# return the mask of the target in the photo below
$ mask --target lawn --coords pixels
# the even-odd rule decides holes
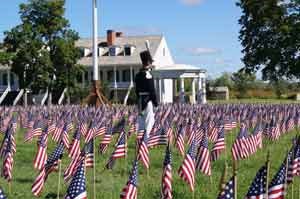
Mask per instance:
[[[270,180],[277,171],[285,156],[287,151],[291,145],[292,138],[296,135],[296,130],[282,136],[279,141],[273,142],[264,139],[264,148],[248,159],[238,162],[238,198],[243,198],[247,191],[251,182],[259,168],[263,165],[267,155],[267,150],[270,151],[271,158]],[[118,198],[123,187],[127,181],[134,157],[135,151],[135,136],[131,137],[128,144],[128,157],[117,162],[113,171],[104,170],[104,166],[108,159],[113,149],[113,145],[116,141],[116,135],[113,141],[110,145],[109,149],[105,155],[96,154],[96,194],[97,198]],[[1,177],[0,184],[4,189],[10,199],[29,198],[34,198],[31,192],[31,186],[38,172],[33,169],[33,160],[37,149],[36,140],[31,143],[23,143],[24,130],[18,130],[17,135],[17,152],[14,157],[13,179],[10,194],[8,184]],[[234,129],[231,133],[226,134],[226,157],[224,153],[220,159],[212,164],[212,174],[211,178],[204,176],[198,172],[196,175],[196,185],[194,198],[217,198],[219,183],[226,160],[229,167],[226,180],[230,179],[232,166],[230,149],[238,130]],[[160,186],[163,160],[164,158],[165,146],[161,146],[150,150],[150,158],[151,162],[149,176],[141,164],[139,164],[138,191],[138,198],[149,199],[159,198],[160,194]],[[177,171],[183,160],[183,157],[179,155],[178,150],[172,145],[173,175],[173,192],[174,198],[192,198],[192,194],[189,190],[188,186],[178,177]],[[40,198],[57,198],[58,182],[58,173],[51,173],[45,184],[44,189]],[[88,169],[86,177],[88,198],[93,198],[93,169]],[[300,182],[297,178],[294,183],[293,193],[290,184],[287,198],[292,198],[292,193],[296,196],[300,195]],[[60,189],[60,198],[63,198],[68,185],[64,183],[62,173],[60,179],[62,183]],[[65,153],[62,162],[62,171],[66,168],[70,160]],[[53,151],[55,144],[50,138],[49,140],[48,155]],[[98,138],[95,145],[98,146],[100,139]],[[4,137],[0,135],[0,141]]]

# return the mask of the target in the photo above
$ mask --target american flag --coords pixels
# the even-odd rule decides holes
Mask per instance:
[[[194,139],[187,153],[183,162],[178,171],[179,176],[187,183],[188,183],[191,190],[192,191],[194,191],[195,179],[195,165],[196,147],[196,143]]]
[[[125,157],[126,155],[127,149],[126,140],[126,136],[125,132],[122,132],[120,135],[120,139],[119,137],[117,145],[114,151],[109,159],[107,165],[105,166],[109,169],[112,169],[114,165],[116,159]]]
[[[76,171],[76,170],[80,164],[82,160],[83,162],[84,160],[85,152],[83,151],[82,150],[81,154],[76,157],[77,158],[72,159],[70,163],[64,172],[64,179],[67,183],[69,181]]]
[[[204,134],[204,135],[200,144],[200,147],[199,147],[196,159],[196,169],[202,172],[206,175],[209,176],[211,175],[211,166],[210,155],[208,147],[208,141],[207,134]]]
[[[212,161],[216,161],[219,157],[221,153],[225,150],[225,143],[224,132],[224,128],[221,128],[218,133],[218,135],[217,139],[214,144],[212,150],[211,155],[211,159]]]
[[[73,159],[80,154],[80,141],[81,133],[79,129],[78,128],[75,132],[72,143],[70,148],[69,157],[71,157]]]
[[[246,193],[245,199],[261,199],[265,198],[266,194],[267,173],[267,166],[265,165],[261,167],[257,173],[249,189],[247,195]]]
[[[70,146],[69,139],[68,130],[68,126],[69,125],[65,124],[62,132],[60,136],[61,136],[60,140],[62,141],[66,149],[69,150]]]
[[[106,125],[105,124],[103,120],[102,122],[99,126],[99,128],[98,126],[96,132],[95,130],[94,138],[96,138],[96,137],[104,135],[107,129]]]
[[[176,146],[182,156],[184,156],[185,151],[184,146],[184,129],[182,125],[179,127],[179,129],[176,141]]]
[[[235,181],[234,179],[236,178],[232,177],[227,183],[225,186],[224,190],[221,190],[223,191],[219,194],[218,199],[234,199],[235,191],[234,186],[235,188]]]
[[[94,140],[92,137],[89,142],[85,144],[84,148],[85,156],[85,167],[88,168],[93,168],[94,162]]]
[[[41,193],[44,186],[44,184],[48,176],[52,171],[56,171],[58,169],[58,165],[62,159],[64,147],[62,143],[60,143],[55,149],[49,157],[46,162],[46,163],[40,173],[35,180],[32,186],[32,192],[34,196],[39,196]]]
[[[47,147],[47,139],[48,134],[44,132],[41,136],[39,141],[38,144],[38,150],[35,157],[34,162],[34,168],[40,170],[42,169],[47,159],[47,151],[46,153]]]
[[[148,142],[148,147],[150,148],[160,145],[166,145],[168,141],[167,135],[166,134],[163,128],[159,129],[156,133],[156,134],[150,136]]]
[[[6,195],[5,195],[3,190],[0,186],[0,199],[7,199]]]
[[[80,132],[83,137],[85,137],[88,130],[88,127],[85,120],[81,120],[83,121],[80,121],[80,125],[79,126]]]
[[[84,161],[81,161],[71,182],[69,187],[68,187],[65,199],[87,199],[86,184],[85,170],[84,165]]]
[[[3,147],[1,156],[3,157],[4,161],[3,160],[3,165],[1,174],[4,178],[6,180],[9,182],[12,180],[13,159],[13,153],[14,155],[13,148],[13,136],[11,131],[9,130],[7,130],[6,137],[3,142],[3,143],[5,142],[6,143],[5,146],[1,146]]]
[[[111,126],[110,126],[105,133],[103,139],[100,141],[99,150],[100,153],[103,154],[107,151],[108,146],[110,143],[112,139],[112,130]]]
[[[97,128],[96,123],[94,120],[93,122],[91,122],[90,126],[85,138],[85,143],[87,143],[93,138]]]
[[[283,199],[285,195],[286,189],[286,180],[287,182],[286,175],[286,168],[291,161],[292,151],[290,151],[287,156],[287,160],[284,161],[279,169],[279,170],[273,178],[270,185],[269,184],[268,193],[268,197],[270,198],[279,199]],[[287,161],[288,163],[288,164],[286,163]]]
[[[168,145],[166,149],[165,160],[164,159],[163,170],[162,178],[161,193],[161,199],[172,199],[172,163],[170,146]]]
[[[246,126],[243,124],[241,124],[241,127],[240,132],[231,149],[233,158],[235,160],[243,159],[243,158],[247,157],[246,149],[247,150],[245,143],[246,138],[245,136]]]
[[[60,124],[57,122],[53,133],[52,136],[53,141],[58,142],[61,136],[61,134],[63,130],[63,124]]]
[[[147,133],[144,133],[142,140],[139,145],[138,154],[138,159],[142,162],[146,169],[149,169],[150,160],[149,159],[149,152],[147,143],[148,143]]]
[[[137,192],[138,174],[138,162],[139,161],[135,160],[132,171],[129,177],[129,179],[125,187],[123,188],[121,193],[120,196],[121,199],[137,199]]]

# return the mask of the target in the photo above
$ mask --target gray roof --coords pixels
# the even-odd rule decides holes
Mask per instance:
[[[141,65],[141,63],[139,55],[140,52],[146,50],[145,41],[149,39],[150,45],[150,51],[153,56],[156,52],[164,36],[160,35],[155,35],[157,36],[127,36],[117,37],[114,45],[119,46],[123,49],[125,45],[132,45],[136,47],[132,55],[130,56],[103,56],[99,57],[99,65],[103,66],[120,65]],[[92,39],[80,39],[80,40],[76,42],[76,46],[81,47],[92,49]],[[89,57],[84,57],[80,59],[79,64],[81,64],[87,66],[92,66],[92,56],[87,56]],[[106,42],[106,37],[102,37],[98,38],[98,45],[105,44]],[[104,49],[108,50],[107,48]]]

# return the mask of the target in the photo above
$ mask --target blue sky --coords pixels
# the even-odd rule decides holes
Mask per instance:
[[[240,10],[235,4],[236,0],[125,0],[98,0],[99,8],[99,23],[100,33],[103,37],[107,29],[112,29],[124,31],[128,35],[151,34],[163,34],[166,38],[174,58],[177,63],[192,64],[207,69],[210,76],[215,77],[219,75],[223,72],[234,72],[242,66],[241,59],[241,46],[238,40],[238,33],[240,28],[238,24],[238,20],[241,14]],[[91,37],[91,8],[92,0],[66,0],[66,16],[69,20],[72,28],[79,32],[81,37]],[[3,32],[20,23],[18,12],[18,8],[19,4],[27,0],[4,0],[0,7],[0,40],[3,40]]]

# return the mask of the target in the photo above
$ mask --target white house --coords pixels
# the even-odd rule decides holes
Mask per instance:
[[[134,85],[134,76],[139,71],[142,66],[139,55],[140,52],[146,50],[145,41],[149,41],[151,54],[154,60],[154,68],[153,72],[158,99],[160,103],[170,103],[175,102],[175,97],[177,92],[176,87],[176,80],[180,80],[180,91],[178,91],[180,95],[180,101],[184,102],[186,98],[185,94],[184,79],[188,78],[192,80],[192,91],[191,102],[196,104],[196,98],[199,103],[206,103],[205,83],[206,71],[195,66],[175,63],[167,44],[165,37],[161,35],[137,36],[124,36],[123,33],[108,30],[106,37],[102,37],[98,38],[99,76],[101,81],[109,83],[111,94],[110,98],[115,97],[126,102],[130,93]],[[89,86],[92,81],[93,76],[92,45],[92,39],[81,39],[76,42],[76,46],[80,48],[82,53],[82,57],[79,61],[79,64],[86,66],[86,70],[78,80],[84,86]],[[4,94],[11,90],[15,91],[19,90],[18,80],[17,76],[11,73],[9,67],[0,67],[0,96],[0,103],[2,98],[5,98]],[[22,89],[19,95],[23,94]],[[46,101],[47,96],[43,97]]]
[[[202,103],[206,103],[205,83],[206,71],[195,66],[180,64],[175,64],[169,48],[168,47],[165,37],[161,35],[141,36],[125,36],[120,32],[116,32],[112,30],[107,30],[107,36],[98,38],[99,76],[101,81],[110,83],[110,87],[112,94],[117,96],[126,100],[130,91],[133,86],[134,76],[140,69],[142,66],[139,55],[140,52],[146,50],[145,41],[149,41],[150,45],[150,51],[154,60],[154,68],[153,73],[155,80],[157,94],[160,103],[170,103],[174,102],[174,97],[176,93],[175,88],[175,80],[180,78],[180,86],[181,100],[184,101],[184,78],[192,78],[192,103],[196,103],[196,94],[198,94],[198,102]],[[88,70],[82,76],[81,81],[84,86],[92,81],[93,74],[92,61],[92,39],[81,39],[75,44],[82,49],[82,57],[79,63],[87,67]]]

